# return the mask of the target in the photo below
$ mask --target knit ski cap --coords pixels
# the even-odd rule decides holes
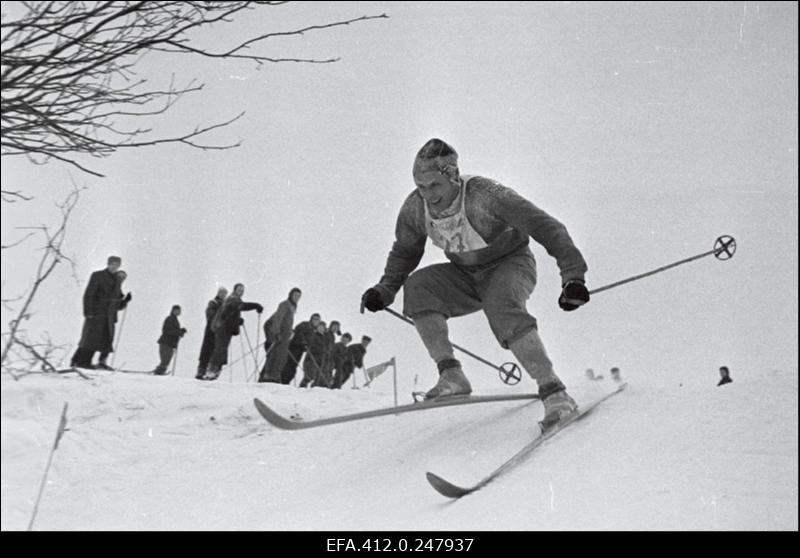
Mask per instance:
[[[121,263],[121,257],[113,255],[112,255],[107,258],[107,264],[116,263]]]
[[[453,171],[458,169],[458,155],[454,148],[442,140],[437,138],[432,138],[426,142],[418,152],[415,158],[413,168],[413,172],[435,170],[449,175]]]

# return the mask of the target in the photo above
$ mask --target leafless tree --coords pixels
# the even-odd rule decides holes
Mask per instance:
[[[67,262],[74,267],[72,259],[65,255],[63,249],[69,218],[79,199],[81,188],[75,186],[63,203],[58,204],[61,214],[61,221],[58,227],[53,230],[46,226],[23,227],[32,230],[33,235],[40,234],[44,240],[39,261],[31,287],[23,294],[13,299],[3,299],[2,304],[11,310],[11,302],[22,301],[22,306],[8,325],[9,331],[3,333],[5,343],[0,364],[5,366],[13,348],[17,346],[23,348],[31,364],[40,364],[43,370],[52,371],[56,369],[51,360],[55,352],[63,348],[55,346],[47,335],[41,341],[33,341],[28,338],[28,334],[22,324],[31,318],[32,306],[35,296],[43,284],[61,262]]]
[[[248,37],[220,50],[203,45],[201,31],[215,25],[228,24],[245,12],[277,7],[288,2],[264,1],[94,1],[49,1],[45,2],[14,2],[16,8],[9,6],[0,25],[2,108],[2,155],[25,155],[38,164],[52,158],[71,164],[90,174],[103,176],[74,159],[80,154],[104,158],[119,149],[170,143],[180,143],[204,149],[226,149],[239,144],[219,145],[201,143],[203,136],[240,118],[239,114],[219,122],[199,126],[182,134],[168,137],[153,137],[151,128],[142,127],[124,128],[132,119],[163,114],[186,94],[199,91],[204,85],[193,81],[182,85],[173,83],[165,88],[152,87],[148,80],[137,76],[137,66],[144,55],[157,52],[217,59],[246,61],[257,64],[288,62],[322,64],[336,62],[338,58],[301,58],[269,55],[254,49],[264,48],[266,41],[388,17],[383,13],[312,25],[292,30],[268,32]],[[3,190],[3,200],[20,199],[21,193]],[[11,17],[11,10],[20,12],[18,17]]]

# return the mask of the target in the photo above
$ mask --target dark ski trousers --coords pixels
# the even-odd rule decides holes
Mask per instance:
[[[169,366],[171,360],[175,353],[176,349],[167,345],[162,343],[163,344],[159,344],[159,352],[160,362],[154,371],[154,374],[159,375],[164,375]]]

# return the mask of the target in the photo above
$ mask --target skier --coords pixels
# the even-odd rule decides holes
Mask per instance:
[[[215,335],[214,344],[214,351],[210,360],[208,369],[203,378],[205,380],[216,380],[219,376],[223,365],[227,363],[227,354],[231,338],[240,334],[240,327],[244,322],[240,312],[254,310],[261,314],[263,310],[263,305],[253,302],[243,302],[241,298],[244,294],[245,288],[243,284],[238,283],[233,287],[233,292],[223,302],[213,320],[211,328]]]
[[[181,307],[178,305],[174,305],[171,310],[170,315],[165,318],[162,327],[162,333],[157,341],[159,348],[160,363],[153,371],[153,375],[165,375],[171,361],[177,349],[179,341],[187,332],[186,328],[180,326],[178,318],[181,313]]]
[[[292,333],[293,322],[298,303],[302,293],[300,289],[295,287],[291,289],[287,298],[280,303],[276,311],[268,318],[263,327],[265,335],[264,349],[267,353],[265,362],[259,376],[259,382],[266,382],[281,383],[281,373],[287,361],[289,344]]]
[[[74,366],[85,368],[94,368],[92,361],[95,351],[107,354],[113,351],[113,329],[122,297],[120,282],[116,275],[121,263],[121,258],[117,256],[109,256],[107,260],[107,268],[92,272],[83,297],[83,307],[84,321],[81,338],[79,342],[78,349],[72,359]]]
[[[219,287],[216,296],[208,302],[205,312],[206,322],[198,363],[197,372],[195,378],[202,381],[207,370],[209,362],[214,351],[214,341],[215,335],[211,328],[212,323],[217,312],[228,294],[228,290],[224,287]]]
[[[290,341],[288,350],[289,354],[285,365],[281,373],[281,382],[288,385],[295,377],[297,368],[308,344],[309,340],[321,318],[318,313],[313,313],[308,321],[302,322],[295,327],[293,335]]]
[[[721,386],[733,382],[729,374],[729,370],[727,366],[720,366],[719,371],[721,378],[717,385],[717,386]]]
[[[437,384],[425,394],[427,399],[471,393],[471,386],[454,354],[448,335],[447,319],[482,310],[486,315],[493,333],[502,347],[509,349],[536,382],[545,407],[544,427],[549,427],[562,417],[576,410],[577,406],[556,374],[537,330],[537,320],[526,311],[526,302],[536,285],[536,264],[529,246],[529,236],[540,244],[557,260],[563,287],[557,303],[564,311],[572,311],[590,300],[584,279],[587,266],[582,255],[561,223],[512,190],[493,180],[460,174],[456,151],[441,139],[430,139],[418,152],[413,165],[413,177],[417,188],[405,199],[396,223],[396,239],[389,254],[384,273],[378,284],[366,290],[362,297],[361,310],[379,311],[390,305],[401,286],[405,286],[403,313],[413,319],[418,332],[440,374]],[[422,258],[428,236],[443,251],[451,262],[428,266],[413,273]]]

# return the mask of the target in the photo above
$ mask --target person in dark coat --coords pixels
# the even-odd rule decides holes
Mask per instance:
[[[92,273],[83,295],[83,308],[84,322],[78,350],[73,358],[74,365],[83,368],[93,368],[92,361],[95,352],[112,352],[113,334],[113,324],[116,320],[116,311],[119,307],[119,302],[122,297],[120,284],[117,279],[116,274],[121,264],[121,259],[117,256],[110,256],[107,261],[107,268]]]
[[[288,358],[281,373],[281,382],[288,385],[294,378],[296,374],[296,370],[305,351],[311,336],[314,332],[318,323],[322,320],[318,313],[313,313],[308,321],[302,322],[295,327],[293,335],[289,343],[288,352]]]
[[[178,305],[174,305],[169,316],[164,321],[162,327],[162,333],[158,340],[160,362],[153,372],[154,375],[165,375],[171,361],[177,349],[179,341],[187,332],[186,328],[181,327],[178,318],[181,313],[181,307]]]
[[[195,378],[202,380],[206,372],[214,350],[214,343],[215,335],[211,328],[212,323],[218,311],[228,294],[228,290],[224,287],[219,287],[216,296],[208,302],[205,312],[206,322],[202,344],[198,362],[198,366]]]
[[[352,336],[348,333],[344,333],[341,337],[341,341],[335,344],[333,353],[334,369],[333,389],[340,389],[343,384],[343,378],[348,377],[352,374],[353,366],[352,358],[347,349],[348,344],[352,341]]]
[[[117,347],[113,347],[113,343],[115,339],[115,328],[117,320],[117,314],[119,310],[124,310],[129,302],[133,299],[130,291],[124,296],[121,295],[121,290],[122,284],[127,277],[127,273],[122,270],[118,270],[116,276],[120,289],[120,299],[110,301],[109,316],[108,314],[109,322],[111,345],[100,352],[98,363],[91,367],[97,369],[112,370],[113,368],[107,364],[108,355]],[[81,350],[80,344],[71,358],[70,366],[78,366],[77,362],[81,357]]]
[[[372,339],[368,336],[364,335],[362,338],[361,343],[347,346],[347,357],[344,363],[343,371],[340,385],[344,385],[356,367],[362,369],[364,365],[363,359],[367,351],[367,348]]]
[[[322,363],[324,356],[327,342],[325,334],[327,330],[325,322],[321,321],[317,324],[315,332],[310,336],[303,365],[304,376],[299,387],[312,387],[316,385],[328,385],[323,376]]]
[[[259,382],[281,383],[281,373],[287,361],[290,341],[292,334],[293,322],[298,303],[302,293],[299,288],[292,288],[286,300],[280,303],[276,311],[268,318],[263,327],[265,335],[264,347],[266,352],[266,359],[259,376]]]
[[[203,380],[216,380],[219,376],[223,365],[227,364],[227,358],[228,348],[232,337],[240,334],[240,327],[244,322],[240,312],[256,310],[260,315],[263,311],[263,305],[253,302],[243,302],[241,298],[245,289],[244,284],[238,283],[234,286],[233,293],[228,296],[220,307],[212,323],[211,328],[215,335],[214,344],[214,350],[210,361],[208,370],[204,376]]]
[[[719,370],[721,378],[717,385],[717,386],[721,386],[733,382],[729,374],[729,370],[727,366],[720,366]]]
[[[322,360],[320,364],[322,371],[322,376],[326,381],[327,386],[331,388],[333,387],[335,363],[334,358],[334,350],[336,343],[336,337],[341,335],[341,326],[339,321],[333,320],[325,333],[325,346]]]

